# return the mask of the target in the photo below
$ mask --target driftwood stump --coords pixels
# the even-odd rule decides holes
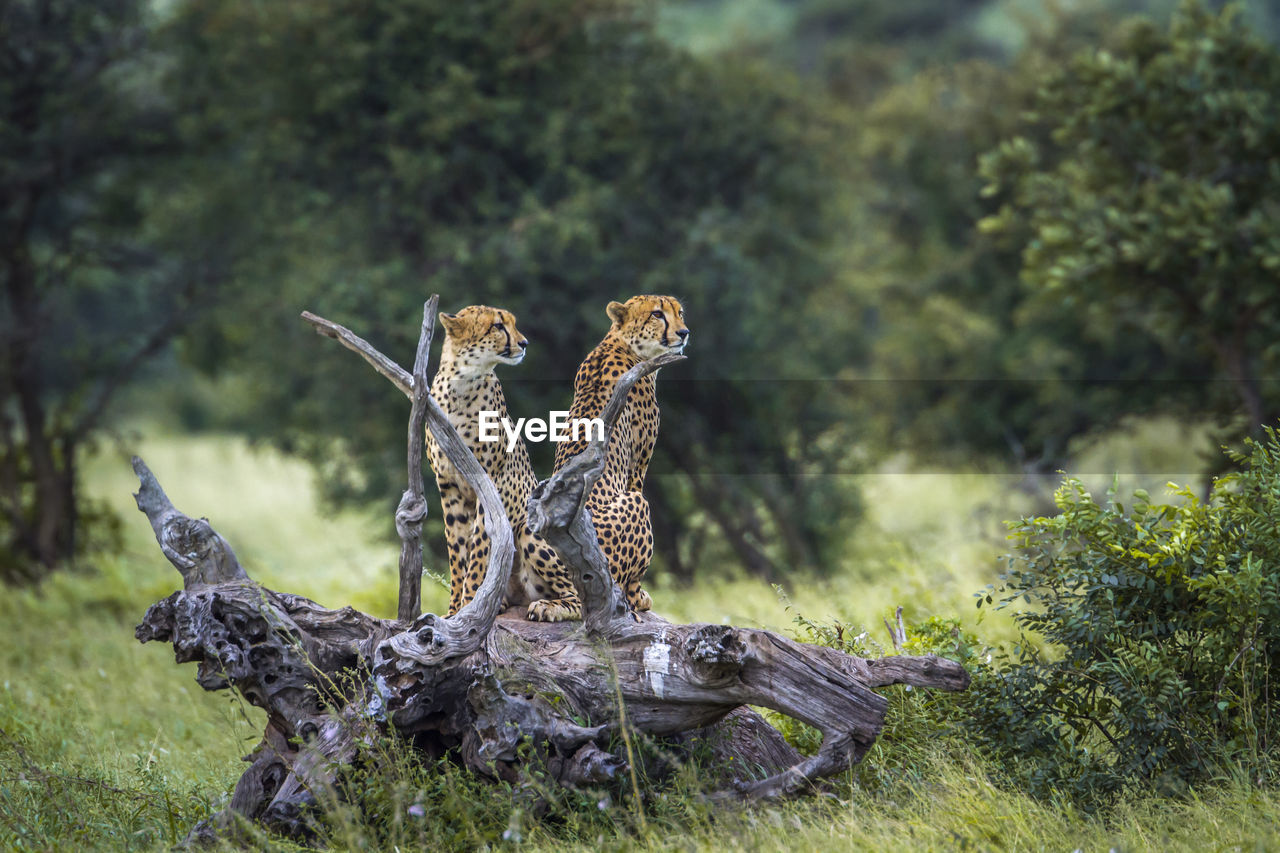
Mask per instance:
[[[965,690],[970,678],[958,663],[933,656],[861,659],[759,630],[707,624],[675,625],[652,613],[630,613],[600,551],[583,500],[603,468],[604,449],[632,383],[682,356],[664,356],[642,363],[623,376],[603,417],[607,434],[533,492],[529,523],[556,548],[583,591],[583,622],[528,623],[519,609],[498,614],[512,563],[513,537],[495,487],[426,390],[425,355],[431,332],[429,304],[412,376],[345,328],[313,315],[303,315],[320,332],[357,351],[414,401],[410,433],[410,486],[396,515],[404,546],[399,620],[376,619],[349,608],[328,610],[302,597],[265,589],[250,579],[227,542],[205,522],[177,511],[141,458],[133,460],[141,485],[136,502],[153,526],[161,550],[183,576],[184,588],[151,607],[135,632],[139,640],[171,642],[177,662],[198,662],[197,682],[208,691],[233,687],[268,714],[265,732],[225,812],[193,829],[193,839],[231,831],[238,815],[290,836],[306,836],[315,830],[310,809],[372,731],[403,736],[428,759],[448,756],[480,775],[519,783],[527,763],[536,760],[546,777],[567,787],[612,784],[629,770],[626,752],[610,748],[623,725],[673,743],[700,741],[712,751],[724,798],[754,800],[788,795],[860,761],[881,730],[888,702],[872,689],[898,683],[949,690]],[[422,551],[414,547],[425,511],[420,482],[421,417],[483,503],[492,545],[488,573],[475,599],[452,617],[416,614]],[[759,715],[743,706],[768,707],[818,728],[824,738],[817,755],[801,757]]]

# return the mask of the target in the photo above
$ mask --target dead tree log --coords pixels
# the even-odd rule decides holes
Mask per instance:
[[[964,690],[969,677],[957,663],[932,656],[864,660],[759,630],[705,624],[675,625],[652,613],[630,614],[599,550],[584,500],[603,466],[603,450],[630,387],[640,377],[680,357],[662,357],[639,365],[623,376],[605,413],[606,436],[537,488],[530,501],[530,522],[558,550],[583,592],[583,623],[527,623],[520,612],[498,613],[512,563],[513,537],[495,487],[425,389],[423,345],[411,376],[350,331],[313,315],[303,315],[320,331],[356,351],[410,396],[456,468],[477,493],[489,521],[492,546],[488,573],[475,599],[451,618],[426,615],[396,621],[373,618],[348,608],[329,610],[301,597],[267,590],[250,580],[227,543],[203,520],[193,520],[175,508],[142,460],[133,460],[141,484],[136,501],[151,523],[162,551],[183,576],[184,588],[151,607],[136,632],[138,640],[171,642],[178,662],[198,662],[197,682],[208,691],[233,687],[268,714],[265,732],[225,811],[192,831],[195,838],[229,832],[244,818],[296,837],[312,833],[316,800],[332,787],[338,767],[353,761],[363,740],[388,732],[408,739],[428,758],[450,756],[477,774],[520,783],[530,762],[537,762],[546,777],[568,787],[611,784],[628,769],[627,757],[610,747],[623,719],[634,730],[673,744],[701,740],[713,751],[724,798],[757,799],[788,795],[860,761],[881,730],[887,704],[872,688],[898,683],[949,690]],[[816,755],[803,759],[747,705],[768,707],[819,728],[824,740]]]

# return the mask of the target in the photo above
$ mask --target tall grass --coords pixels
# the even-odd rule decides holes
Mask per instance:
[[[911,727],[912,706],[899,695],[893,709],[908,720],[886,734],[880,753],[867,759],[887,771],[835,783],[823,796],[748,810],[715,808],[702,801],[698,769],[693,765],[662,786],[645,786],[643,820],[628,790],[566,795],[541,819],[516,792],[478,783],[448,768],[421,768],[391,753],[379,772],[358,780],[358,797],[327,815],[326,838],[337,849],[390,849],[399,844],[436,849],[475,849],[488,845],[544,850],[1164,849],[1266,849],[1280,846],[1280,802],[1273,793],[1230,783],[1178,801],[1139,796],[1099,818],[999,787],[997,774],[971,755],[962,738],[918,736]],[[147,606],[178,587],[179,575],[164,561],[130,495],[137,487],[124,451],[103,451],[86,469],[88,488],[123,514],[125,550],[52,577],[37,590],[4,590],[0,612],[0,849],[166,849],[199,819],[222,806],[262,730],[263,716],[228,693],[207,694],[195,685],[193,665],[175,665],[167,646],[137,644],[131,632]],[[1008,478],[979,474],[919,473],[893,461],[863,482],[872,516],[851,538],[846,561],[825,580],[784,578],[781,597],[763,581],[739,577],[701,579],[680,589],[658,574],[651,584],[659,612],[682,621],[712,621],[792,630],[795,614],[871,629],[900,602],[916,617],[958,614],[972,627],[973,592],[994,578],[1003,544],[1002,519],[1022,512],[1028,500]],[[379,528],[390,521],[353,513],[327,515],[320,510],[307,468],[229,437],[159,435],[133,441],[181,510],[210,518],[255,578],[271,587],[384,616],[394,613],[396,548]],[[977,626],[984,638],[1013,636],[1006,622],[990,621]],[[424,606],[438,611],[446,605],[445,590],[428,583]]]

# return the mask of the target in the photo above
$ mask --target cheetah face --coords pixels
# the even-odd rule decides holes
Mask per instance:
[[[610,302],[607,311],[613,325],[609,333],[617,335],[627,342],[638,358],[644,360],[666,353],[682,353],[689,340],[690,331],[685,323],[684,310],[677,299],[667,296],[644,295],[631,297],[626,303]]]
[[[446,343],[452,347],[455,357],[461,362],[479,370],[489,369],[498,364],[519,364],[524,358],[528,342],[516,327],[516,317],[508,311],[487,306],[469,306],[453,314],[441,312],[439,316],[446,333]]]

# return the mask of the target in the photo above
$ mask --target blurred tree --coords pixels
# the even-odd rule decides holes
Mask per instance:
[[[1211,362],[1193,347],[1172,347],[1151,327],[1114,311],[1064,306],[1039,297],[1022,277],[1021,248],[1015,240],[984,238],[976,226],[999,205],[980,196],[979,156],[1020,132],[1036,145],[1053,146],[1047,123],[1028,124],[1022,114],[1035,106],[1037,89],[1080,52],[1123,37],[1117,15],[1140,13],[1167,22],[1176,4],[1169,0],[1099,0],[1067,6],[1047,2],[1013,13],[994,2],[919,0],[895,4],[794,0],[744,44],[716,42],[695,31],[681,42],[770,58],[808,75],[854,111],[847,124],[858,208],[852,220],[843,291],[830,289],[825,298],[863,321],[854,327],[870,346],[869,363],[841,371],[840,377],[856,381],[823,390],[846,403],[866,447],[909,448],[915,460],[945,464],[1013,461],[1030,476],[1027,484],[1047,495],[1045,475],[1060,468],[1093,437],[1117,428],[1128,416],[1154,413],[1201,416],[1207,411],[1236,412],[1236,404],[1222,396]],[[667,37],[681,41],[671,22],[697,23],[708,32],[733,11],[733,5],[707,0],[665,6]],[[1253,1],[1244,8],[1252,24],[1265,27],[1267,4]]]
[[[839,160],[833,154],[840,118],[767,67],[744,61],[701,61],[657,39],[643,9],[620,0],[355,2],[340,0],[246,4],[222,0],[181,5],[170,32],[179,46],[169,89],[186,114],[199,117],[206,159],[258,200],[246,222],[268,247],[245,265],[234,311],[210,312],[185,352],[195,363],[252,374],[251,429],[317,462],[330,496],[385,500],[398,493],[404,403],[350,359],[313,340],[295,315],[304,307],[353,325],[391,353],[409,354],[421,304],[429,290],[442,293],[446,310],[481,301],[513,309],[532,343],[526,365],[502,373],[513,413],[526,416],[569,407],[572,372],[607,329],[606,302],[645,292],[671,293],[684,300],[693,334],[689,362],[667,370],[662,379],[663,434],[649,480],[660,556],[677,573],[704,562],[736,561],[763,575],[824,564],[857,503],[846,481],[826,475],[852,469],[838,407],[804,380],[829,376],[859,353],[860,343],[819,299],[835,280],[843,218]],[[548,471],[550,449],[534,445],[535,464]]]
[[[1116,0],[1078,5],[1020,22],[991,3],[947,3],[918,0],[893,6],[803,0],[788,5],[791,24],[736,50],[769,57],[811,75],[852,111],[844,123],[857,206],[850,223],[845,275],[823,294],[825,302],[860,320],[846,324],[871,350],[866,364],[849,364],[821,393],[847,407],[862,447],[906,449],[920,462],[1015,464],[1028,475],[1027,485],[1047,495],[1047,478],[1091,437],[1116,428],[1128,415],[1194,411],[1208,373],[1189,352],[1170,352],[1149,332],[1124,328],[1115,317],[1068,311],[1030,297],[1017,247],[981,236],[976,225],[995,208],[980,197],[979,156],[1024,127],[1022,113],[1032,107],[1039,82],[1083,48],[1112,38],[1116,13],[1147,11],[1161,18],[1169,13],[1169,0]]]
[[[1022,275],[1040,306],[1076,314],[1119,334],[1135,329],[1159,342],[1166,358],[1198,360],[1233,389],[1234,400],[1202,385],[1198,411],[1232,419],[1234,437],[1257,433],[1280,413],[1280,389],[1270,378],[1280,366],[1280,84],[1280,53],[1242,27],[1233,8],[1215,15],[1190,2],[1180,9],[1167,33],[1144,21],[1131,22],[1106,49],[1081,52],[1063,69],[1042,77],[1033,112],[1019,131],[982,160],[987,194],[1002,200],[1000,211],[982,222],[984,231],[1010,237],[1021,250]]]
[[[162,241],[145,211],[164,206],[163,181],[173,177],[163,166],[175,143],[170,116],[149,85],[156,55],[145,18],[146,3],[124,0],[83,3],[72,0],[15,0],[0,6],[0,361],[0,579],[35,578],[75,554],[93,532],[111,533],[104,520],[103,510],[89,505],[77,491],[77,461],[87,443],[92,442],[117,391],[177,333],[206,277],[192,274],[192,265],[175,261],[183,235],[175,229]],[[162,214],[172,223],[181,220],[172,204]]]
[[[873,312],[872,355],[853,399],[874,445],[910,449],[917,461],[956,464],[988,459],[998,464],[1015,463],[1038,489],[1087,436],[1114,428],[1125,415],[1174,408],[1188,386],[1170,381],[1186,374],[1189,359],[1167,356],[1148,334],[1117,334],[1110,318],[1063,310],[1028,299],[1017,250],[980,237],[976,225],[993,207],[979,197],[982,182],[976,168],[978,156],[1021,127],[1021,115],[1031,104],[1040,78],[1083,44],[1096,43],[1106,25],[1105,18],[1065,16],[1043,30],[1008,68],[978,61],[922,73],[883,92],[862,115],[855,152],[866,170],[853,266],[858,296]]]

